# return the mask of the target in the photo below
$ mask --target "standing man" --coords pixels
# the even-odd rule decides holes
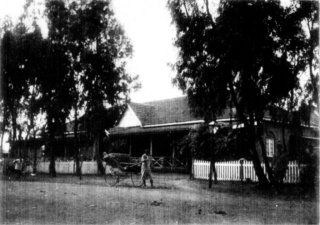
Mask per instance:
[[[150,183],[152,188],[153,188],[153,181],[151,171],[151,163],[152,159],[151,156],[148,156],[148,150],[146,149],[144,154],[142,155],[141,160],[141,178],[143,185],[143,187],[146,187],[146,179],[150,179]]]

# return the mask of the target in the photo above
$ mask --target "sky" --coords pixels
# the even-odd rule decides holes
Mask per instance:
[[[175,34],[175,30],[173,25],[171,25],[171,17],[166,5],[167,0],[129,0],[117,0],[113,2],[115,14],[122,25],[133,46],[134,51],[132,59],[128,64],[128,71],[139,76],[142,88],[132,95],[132,101],[141,102],[167,98],[181,96],[182,92],[172,85],[172,80],[174,73],[169,65],[175,63],[177,56],[177,50],[173,45]]]
[[[169,11],[166,6],[167,0],[113,0],[112,5],[116,16],[123,27],[133,46],[133,54],[132,58],[128,60],[127,70],[132,76],[139,75],[139,81],[142,87],[138,90],[130,94],[132,102],[142,102],[182,96],[182,91],[172,84],[172,80],[175,75],[170,66],[175,63],[178,55],[178,50],[174,47],[175,27],[171,23],[171,17]],[[0,0],[0,20],[6,15],[10,16],[15,23],[19,17],[23,12],[23,6],[26,0]],[[281,0],[286,5],[291,0]],[[44,0],[35,0],[35,2],[44,2]]]
[[[175,34],[175,29],[171,22],[170,14],[166,6],[167,0],[114,0],[112,4],[115,14],[125,31],[133,46],[133,54],[132,58],[128,60],[127,70],[132,76],[139,75],[139,81],[141,84],[141,88],[135,92],[131,93],[131,100],[134,102],[143,102],[180,96],[182,96],[182,92],[178,88],[173,86],[172,81],[174,73],[169,65],[175,63],[177,56],[177,50],[173,45]],[[23,7],[25,0],[0,0],[0,19],[7,15],[11,17],[15,23],[23,11]]]

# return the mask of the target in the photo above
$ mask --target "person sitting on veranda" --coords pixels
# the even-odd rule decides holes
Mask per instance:
[[[105,152],[103,152],[103,159],[106,163],[106,169],[108,165],[109,166],[111,174],[114,175],[122,175],[126,172],[123,172],[127,169],[126,168],[121,166],[119,162],[115,159]],[[106,173],[108,172],[106,171],[105,171]]]
[[[148,150],[145,150],[145,152],[142,156],[141,159],[141,178],[143,187],[146,187],[146,179],[150,179],[150,183],[152,188],[153,188],[153,181],[151,171],[151,165],[152,157],[150,156],[148,156]]]

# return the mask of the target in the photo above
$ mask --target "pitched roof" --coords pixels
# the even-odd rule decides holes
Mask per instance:
[[[138,103],[131,103],[129,104],[141,122],[143,126],[148,125],[175,123],[192,121],[201,120],[202,118],[196,116],[192,113],[188,104],[188,101],[186,97],[181,97],[177,98],[163,100],[147,102],[142,104]]]
[[[149,133],[147,134],[154,133],[158,133],[184,131],[189,131],[198,127],[200,125],[196,123],[192,124],[187,124],[177,125],[167,126],[147,127],[129,127],[125,128],[121,127],[115,127],[110,129],[110,134],[113,135],[126,135],[130,133],[131,134],[139,135]]]
[[[133,118],[131,114],[124,114],[120,122],[121,125],[110,129],[110,133],[115,134],[139,133],[154,132],[161,132],[183,130],[188,130],[197,124],[203,123],[203,118],[193,114],[189,105],[187,97],[179,97],[177,98],[141,103],[129,103],[128,111],[133,112],[134,116]],[[232,121],[237,123],[236,112],[235,107],[231,110],[227,107],[217,119],[217,121],[227,123]],[[269,112],[267,111],[264,118],[268,121],[273,119]],[[139,123],[135,122],[132,122],[132,119],[137,119]],[[314,124],[317,117],[312,118]]]

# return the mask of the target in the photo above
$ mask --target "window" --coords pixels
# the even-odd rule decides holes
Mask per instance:
[[[266,141],[266,153],[267,157],[273,157],[274,155],[274,139],[272,138],[267,138]]]

